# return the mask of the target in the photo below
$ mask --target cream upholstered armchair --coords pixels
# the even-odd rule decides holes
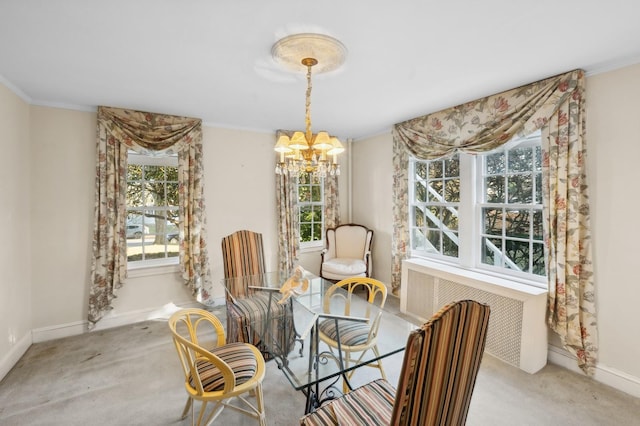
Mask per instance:
[[[328,280],[337,281],[351,277],[370,277],[372,269],[371,247],[373,231],[362,225],[354,224],[345,224],[332,228],[328,228],[326,232],[326,246],[321,255],[320,276]]]

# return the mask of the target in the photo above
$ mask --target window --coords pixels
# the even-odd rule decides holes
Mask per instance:
[[[178,263],[179,248],[178,243],[179,200],[177,155],[158,157],[139,154],[130,151],[128,155],[127,182],[127,214],[126,227],[127,249],[127,260],[130,266],[147,266]]]
[[[412,248],[418,252],[438,254],[457,258],[459,242],[458,233],[458,213],[460,198],[460,179],[458,154],[449,159],[429,161],[412,161],[414,182],[412,186],[413,191],[412,222]]]
[[[468,267],[476,267],[495,271],[501,274],[510,274],[541,281],[545,273],[542,214],[542,160],[540,131],[524,138],[516,138],[496,150],[482,155],[458,154],[445,159],[426,161],[411,159],[409,172],[410,224],[411,255],[442,259]]]
[[[302,248],[307,247],[319,246],[323,244],[324,218],[323,212],[324,208],[324,187],[322,178],[315,176],[311,173],[304,173],[299,176],[297,187],[298,194],[299,216],[300,244]]]
[[[542,174],[540,136],[536,140],[523,140],[515,147],[481,156],[483,189],[480,200],[481,236],[481,263],[489,265],[545,276],[542,212]]]

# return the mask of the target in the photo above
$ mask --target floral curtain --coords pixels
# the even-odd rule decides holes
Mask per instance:
[[[597,357],[597,337],[592,264],[588,192],[585,175],[584,116],[584,73],[579,69],[570,72],[395,125],[393,130],[394,146],[394,220],[397,225],[392,236],[392,286],[395,294],[399,290],[401,262],[406,256],[409,238],[408,223],[407,174],[409,153],[421,159],[435,159],[457,152],[479,153],[493,149],[507,142],[515,135],[526,135],[538,129],[543,132],[544,178],[543,191],[549,292],[547,321],[549,325],[561,338],[565,347],[577,357],[579,366],[588,374],[593,373]]]
[[[297,188],[298,180],[297,176],[292,177],[286,174],[276,174],[276,201],[278,217],[278,269],[280,274],[287,275],[291,274],[298,261],[298,255],[300,247],[299,218],[299,211],[297,195]],[[294,131],[278,130],[276,133],[276,141],[282,133],[290,137]]]
[[[340,213],[339,196],[338,175],[328,176],[324,178],[324,212],[325,230],[328,228],[334,228],[340,224]]]
[[[586,147],[584,143],[585,123],[584,82],[581,78],[568,101],[561,104],[543,128],[543,213],[547,227],[545,231],[545,242],[548,250],[547,271],[549,285],[548,308],[548,325],[561,336],[564,347],[577,357],[579,366],[588,374],[594,374],[598,350],[594,280],[591,243],[589,200],[585,167],[586,159]]]
[[[285,276],[291,274],[298,261],[299,243],[300,239],[299,228],[299,210],[297,202],[297,177],[292,177],[286,174],[276,175],[276,200],[278,216],[278,269],[280,273]]]
[[[392,195],[393,199],[392,216],[394,227],[392,234],[392,245],[391,249],[392,261],[391,279],[392,293],[398,297],[400,293],[402,260],[406,258],[409,241],[410,237],[409,232],[409,221],[408,176],[409,154],[400,138],[396,136],[396,130],[394,125],[393,136],[393,152],[392,156],[393,168],[393,180]]]
[[[211,281],[206,244],[206,224],[203,191],[202,141],[201,121],[197,119],[156,114],[99,106],[97,125],[97,150],[95,220],[88,318],[91,328],[109,310],[116,292],[126,277],[126,238],[124,229],[126,218],[126,188],[127,150],[132,149],[138,152],[152,155],[177,153],[180,205],[180,261],[182,277],[198,300],[206,303],[210,298]]]

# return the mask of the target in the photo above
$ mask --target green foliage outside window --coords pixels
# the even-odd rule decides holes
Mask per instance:
[[[323,237],[323,211],[324,207],[323,198],[323,183],[321,178],[312,176],[314,175],[307,173],[300,176],[298,182],[299,222],[300,232],[300,243],[308,242],[321,241]]]
[[[496,208],[486,207],[482,209],[483,227],[483,255],[481,261],[486,264],[501,266],[538,275],[545,275],[542,214],[541,206],[542,198],[542,155],[540,145],[525,145],[484,156],[484,173],[485,203],[496,204]],[[498,256],[497,250],[505,255]]]
[[[178,232],[179,210],[178,170],[176,166],[137,164],[128,164],[127,171],[127,189],[126,193],[127,207],[126,235],[127,239],[127,261],[135,261],[174,257],[178,257]]]

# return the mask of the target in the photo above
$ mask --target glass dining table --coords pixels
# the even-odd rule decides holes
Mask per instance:
[[[252,332],[258,334],[279,367],[293,387],[306,396],[305,413],[313,411],[326,400],[339,396],[343,392],[336,385],[341,378],[346,388],[351,389],[347,373],[400,352],[404,350],[409,333],[418,326],[367,301],[365,296],[352,298],[349,315],[344,315],[342,307],[334,305],[347,297],[346,291],[339,289],[338,294],[343,292],[344,297],[331,297],[331,302],[325,303],[326,290],[335,283],[307,273],[308,287],[289,294],[279,292],[288,277],[283,277],[277,273],[266,273],[258,276],[224,279],[226,290],[242,284],[247,290],[241,297],[269,297],[266,310],[249,324]],[[378,355],[369,349],[357,362],[346,363],[340,350],[331,351],[329,347],[319,339],[318,325],[325,320],[367,322],[380,315],[377,339]],[[274,304],[285,305],[286,309],[271,309]]]

